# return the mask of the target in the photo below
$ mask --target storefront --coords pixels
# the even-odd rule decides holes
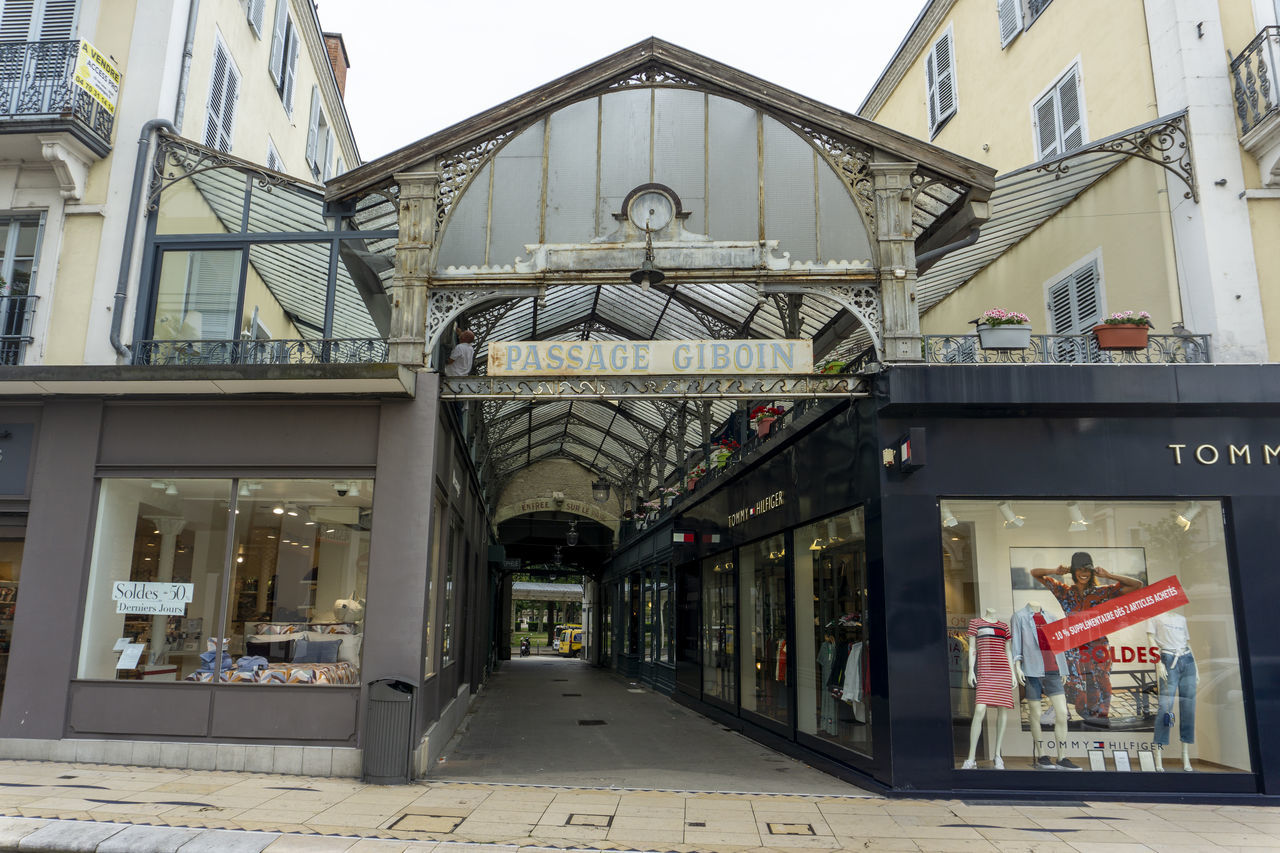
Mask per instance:
[[[882,374],[874,399],[817,408],[726,476],[686,496],[663,529],[677,581],[676,698],[755,737],[860,781],[910,792],[1050,792],[1162,796],[1273,794],[1280,788],[1268,723],[1276,717],[1277,660],[1265,650],[1274,633],[1269,604],[1280,591],[1267,559],[1280,506],[1278,414],[1258,397],[1274,370],[1240,366],[984,366],[894,367]],[[646,537],[626,541],[617,563]]]
[[[369,684],[388,677],[406,683],[414,695],[419,764],[443,747],[444,725],[428,741],[423,735],[442,719],[450,730],[484,675],[489,622],[461,615],[488,612],[488,532],[477,484],[452,419],[436,403],[433,375],[421,374],[417,396],[346,397],[316,393],[303,399],[54,399],[25,410],[41,418],[34,491],[26,526],[25,557],[42,568],[17,575],[23,540],[0,546],[0,642],[6,654],[6,688],[0,713],[0,745],[5,755],[358,776]]]

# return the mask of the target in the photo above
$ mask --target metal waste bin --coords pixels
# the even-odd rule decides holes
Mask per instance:
[[[413,745],[414,722],[416,717],[416,686],[405,679],[388,678],[370,682],[368,686],[368,703],[365,720],[363,744],[363,781],[374,784],[408,784],[411,779],[411,760]]]

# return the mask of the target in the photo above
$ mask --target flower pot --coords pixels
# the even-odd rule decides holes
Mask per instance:
[[[1144,349],[1148,346],[1149,327],[1143,324],[1109,324],[1103,323],[1093,327],[1099,348],[1103,350],[1121,350]]]
[[[758,436],[763,438],[768,435],[776,418],[774,417],[758,418],[755,424]]]
[[[700,478],[695,477],[688,479],[687,484],[687,490],[692,492],[695,488]]]
[[[1007,324],[992,326],[985,324],[977,324],[977,331],[981,347],[985,349],[998,350],[1019,350],[1028,348],[1030,344],[1031,328],[1030,324]]]

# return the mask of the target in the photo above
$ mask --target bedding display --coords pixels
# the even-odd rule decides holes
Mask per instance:
[[[252,670],[226,669],[222,672],[219,681],[223,683],[351,685],[359,685],[358,672],[354,664],[344,661],[335,663],[268,663],[265,668]],[[195,682],[211,682],[214,674],[210,671],[197,671],[189,674],[184,680]]]

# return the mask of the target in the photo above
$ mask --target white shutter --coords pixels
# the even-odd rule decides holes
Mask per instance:
[[[1074,67],[1056,86],[1061,132],[1061,149],[1063,154],[1080,148],[1084,142],[1084,132],[1082,118],[1082,107],[1078,76]]]
[[[287,9],[289,0],[276,0],[276,7],[269,64],[270,73],[278,88],[282,88],[284,63],[285,34],[288,18]]]
[[[1001,42],[1001,47],[1004,48],[1022,29],[1022,17],[1021,0],[997,0],[997,12]]]
[[[255,34],[261,39],[264,20],[266,0],[248,0],[246,7],[246,16]]]
[[[955,70],[952,31],[949,27],[935,42],[926,61],[926,74],[930,105],[930,129],[933,133],[956,111]]]
[[[205,146],[230,152],[239,90],[239,76],[225,47],[219,38],[215,43],[214,56],[206,121]]]
[[[322,167],[322,179],[326,181],[332,177],[332,154],[334,147],[334,136],[331,129],[327,129],[323,154]]]
[[[25,42],[31,39],[31,31],[34,12],[35,0],[6,0],[3,4],[3,12],[0,16],[0,41],[9,42],[14,41]]]
[[[1077,270],[1074,276],[1074,289],[1077,327],[1082,333],[1090,329],[1102,319],[1100,310],[1098,269],[1095,261]]]
[[[334,172],[335,175],[340,175],[344,173],[345,169],[343,158],[340,156],[338,156],[335,163]]]
[[[313,85],[311,101],[311,108],[306,146],[306,162],[314,169],[317,163],[317,149],[319,142],[319,128],[322,112],[320,95],[317,87]]]
[[[273,141],[269,137],[268,141],[266,163],[267,168],[276,171],[284,171],[282,161]]]
[[[63,40],[68,40],[72,38],[75,31],[78,4],[77,0],[44,0],[38,38],[42,41]]]
[[[1057,122],[1056,88],[1034,106],[1033,118],[1035,125],[1035,134],[1037,149],[1037,161],[1056,156],[1060,153],[1058,142],[1059,137]]]
[[[1084,334],[1101,320],[1098,265],[1095,260],[1075,270],[1050,288],[1048,294],[1048,306],[1052,335]]]
[[[282,97],[286,113],[292,118],[294,102],[294,96],[299,50],[297,30],[290,19],[287,27],[289,31],[288,46],[288,54],[285,72],[285,79]]]

